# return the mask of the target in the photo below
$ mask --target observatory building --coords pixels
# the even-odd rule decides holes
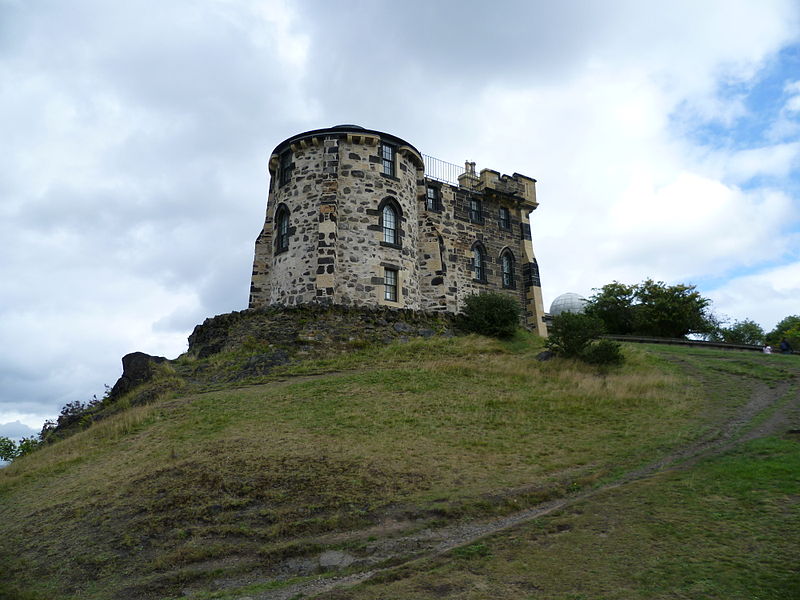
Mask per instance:
[[[555,298],[551,304],[549,316],[554,317],[566,312],[582,314],[584,311],[588,300],[576,293],[569,292],[560,295]]]
[[[475,163],[467,162],[464,168],[421,154],[413,145],[393,135],[352,125],[343,125],[300,133],[278,144],[269,160],[270,181],[265,224],[256,242],[249,306],[294,305],[311,303],[402,308],[457,313],[468,295],[494,290],[514,297],[523,305],[525,325],[541,335],[546,335],[538,265],[533,252],[529,215],[538,206],[534,179],[520,174],[504,175],[489,169],[475,170]]]

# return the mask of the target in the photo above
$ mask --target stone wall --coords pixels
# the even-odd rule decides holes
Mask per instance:
[[[468,295],[494,290],[515,297],[525,309],[524,323],[542,335],[546,335],[538,270],[531,243],[529,213],[536,208],[535,180],[518,174],[507,176],[486,168],[476,175],[473,163],[468,163],[457,185],[439,183],[426,177],[421,155],[411,146],[397,137],[348,125],[296,135],[278,146],[270,160],[271,183],[264,228],[257,239],[249,307],[288,306],[311,303],[351,306],[376,306],[457,313]],[[274,227],[277,209],[284,205],[290,212],[290,244],[286,251],[276,251]],[[398,210],[398,244],[385,243],[381,223],[382,205],[390,201]],[[382,172],[381,142],[391,143],[395,150],[395,175]],[[396,270],[399,279],[397,302],[385,299],[385,269]],[[473,269],[473,246],[478,243],[485,251],[485,277],[479,281]],[[513,285],[502,285],[501,253],[508,251],[513,258]],[[429,185],[438,188],[440,205],[435,211],[426,207],[426,190]],[[291,151],[290,179],[281,186],[281,157]],[[470,199],[480,200],[481,219],[470,218]],[[500,226],[500,207],[509,209],[510,227]]]
[[[466,296],[487,291],[494,291],[512,296],[524,307],[528,305],[523,267],[530,259],[525,250],[524,228],[527,223],[527,213],[510,198],[462,189],[452,185],[427,182],[439,189],[442,210],[428,210],[424,201],[420,203],[421,234],[419,248],[421,294],[424,299],[423,307],[430,310],[460,311]],[[479,242],[486,251],[485,281],[479,281],[475,276],[473,265],[473,246]],[[503,286],[500,256],[507,249],[513,257],[513,284],[509,289]],[[472,196],[481,202],[481,219],[475,223],[470,219],[468,202]],[[510,222],[508,228],[501,227],[499,213],[501,205],[509,210]]]
[[[256,246],[251,291],[250,305],[295,305],[311,302],[316,299],[319,231],[319,221],[325,195],[329,185],[329,179],[324,172],[327,156],[323,145],[312,145],[293,153],[292,179],[282,187],[276,177],[271,178],[265,224],[256,242]],[[276,254],[273,228],[277,209],[282,204],[289,209],[291,242],[287,251]]]
[[[189,338],[188,354],[200,358],[205,358],[221,352],[241,350],[245,348],[269,346],[271,366],[310,356],[328,357],[339,351],[346,351],[372,343],[381,344],[396,341],[407,341],[416,337],[453,336],[457,318],[453,315],[375,306],[349,307],[337,305],[308,304],[294,307],[272,307],[234,312],[213,317],[196,326]]]
[[[385,305],[401,308],[420,309],[420,300],[417,261],[418,221],[417,216],[418,181],[423,173],[421,159],[412,152],[398,151],[396,157],[396,176],[385,175],[381,172],[380,143],[354,142],[343,138],[339,143],[341,165],[339,173],[338,222],[338,240],[337,259],[340,266],[336,274],[336,302],[345,305]],[[395,247],[384,243],[381,222],[382,203],[391,201],[399,208],[398,243]],[[384,300],[383,277],[385,268],[397,269],[399,275],[397,303]]]

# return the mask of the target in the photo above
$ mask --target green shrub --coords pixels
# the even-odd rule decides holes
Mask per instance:
[[[624,357],[621,351],[621,345],[611,340],[603,339],[591,344],[585,349],[581,357],[585,362],[600,366],[607,366],[618,365],[624,362]]]
[[[521,310],[519,302],[512,297],[500,293],[491,292],[472,295],[465,298],[465,305],[462,311],[462,325],[468,331],[493,337],[504,338],[512,337],[518,328]]]
[[[25,437],[20,440],[17,447],[17,456],[24,456],[38,449],[42,445],[40,441],[35,437],[31,436],[32,437]]]
[[[584,314],[568,313],[563,313],[553,318],[552,324],[549,328],[549,335],[546,345],[548,349],[560,356],[570,358],[578,358],[583,355],[592,341],[597,339],[604,331],[603,321],[596,317]]]
[[[14,459],[17,455],[17,444],[12,440],[4,436],[0,436],[0,461],[10,461]]]

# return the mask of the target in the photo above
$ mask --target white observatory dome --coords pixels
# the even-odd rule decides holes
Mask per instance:
[[[550,307],[550,316],[556,316],[566,312],[575,313],[583,313],[587,300],[578,294],[569,292],[562,294],[555,298]]]

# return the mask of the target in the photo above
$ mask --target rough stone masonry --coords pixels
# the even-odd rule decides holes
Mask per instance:
[[[474,163],[467,162],[462,173],[453,176],[453,165],[422,155],[409,143],[393,135],[350,124],[300,133],[278,144],[269,160],[270,183],[265,224],[256,242],[249,306],[253,309],[274,305],[331,304],[350,306],[377,306],[457,313],[468,295],[494,290],[517,298],[524,308],[524,324],[541,335],[547,335],[537,261],[533,252],[529,215],[537,207],[535,179],[516,173],[510,176],[486,168],[476,173]]]

